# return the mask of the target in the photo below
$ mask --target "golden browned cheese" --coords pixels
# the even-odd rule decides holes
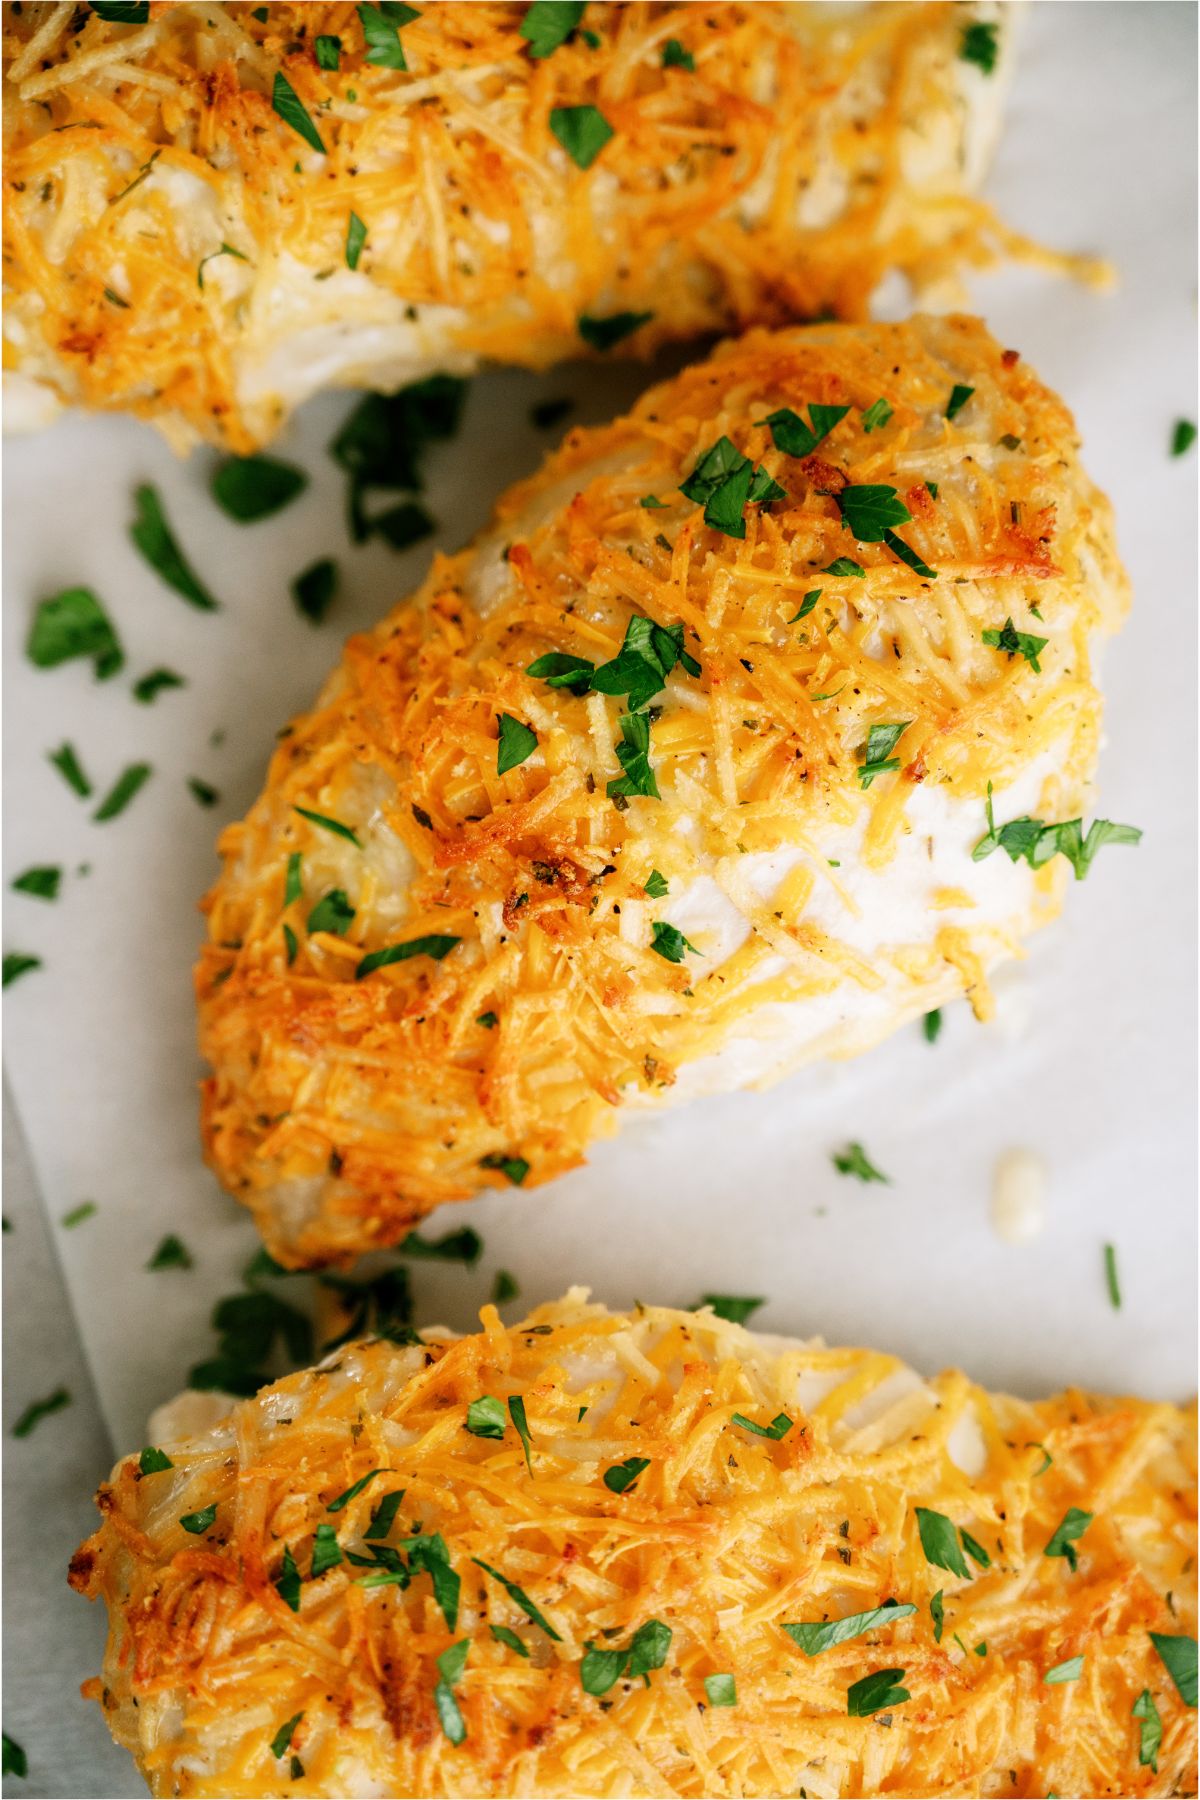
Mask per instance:
[[[585,352],[579,317],[645,316],[625,347],[641,354],[674,337],[828,313],[862,317],[870,294],[891,270],[929,283],[1004,239],[987,212],[970,198],[996,134],[1015,15],[994,5],[880,5],[857,9],[771,4],[595,4],[569,38],[543,55],[525,5],[432,2],[412,11],[340,4],[153,4],[141,22],[108,21],[94,7],[6,5],[5,368],[18,376],[9,412],[40,417],[60,401],[136,412],[160,424],[179,448],[201,437],[242,452],[270,438],[300,399],[324,385],[395,387],[435,368],[466,369],[484,357],[536,367]],[[987,26],[996,66],[961,54],[971,24]]]
[[[275,754],[263,797],[220,841],[225,870],[207,901],[209,937],[198,971],[207,1155],[226,1187],[252,1208],[272,1253],[289,1264],[333,1261],[395,1240],[430,1207],[508,1180],[532,1185],[570,1168],[626,1108],[766,1082],[812,1056],[849,1054],[965,990],[982,1018],[990,1011],[986,969],[1057,909],[1068,864],[973,855],[986,830],[989,783],[996,826],[1028,816],[1058,823],[1090,811],[1101,702],[1090,673],[1094,640],[1118,625],[1127,599],[1106,502],[1081,471],[1071,416],[1025,365],[973,320],[917,318],[902,326],[821,326],[750,335],[655,389],[613,426],[574,433],[536,476],[511,490],[475,547],[436,561],[424,586],[372,632],[354,639],[312,713],[293,721]],[[658,694],[575,692],[529,671],[546,654],[603,666],[655,625],[649,654],[675,661]],[[734,507],[723,531],[679,487],[721,440],[776,480],[782,496]],[[770,414],[833,407],[837,421],[807,457],[775,448]],[[903,523],[888,542],[842,497],[880,490]],[[985,640],[1009,626],[1034,644],[1033,659]],[[874,727],[904,728],[868,771]]]
[[[951,1370],[926,1383],[889,1355],[757,1336],[713,1316],[649,1307],[612,1315],[577,1291],[507,1330],[486,1306],[477,1335],[407,1347],[366,1339],[260,1393],[202,1435],[159,1439],[173,1467],[144,1475],[128,1456],[98,1496],[105,1522],[73,1559],[72,1583],[110,1608],[104,1676],[86,1684],[157,1795],[1045,1796],[1195,1794],[1195,1722],[1167,1667],[1180,1652],[1196,1629],[1194,1421],[1181,1408],[1070,1392],[1034,1404],[986,1391]]]

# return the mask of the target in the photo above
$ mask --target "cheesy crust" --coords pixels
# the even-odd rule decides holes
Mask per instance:
[[[508,1330],[488,1306],[473,1337],[434,1333],[411,1348],[365,1339],[239,1403],[211,1430],[158,1443],[173,1467],[146,1474],[127,1456],[97,1496],[105,1521],[72,1562],[72,1585],[109,1606],[110,1630],[103,1677],[86,1684],[156,1795],[589,1795],[767,1796],[1195,1794],[1194,1725],[1149,1636],[1195,1633],[1195,1423],[1181,1408],[1070,1392],[1034,1404],[985,1391],[954,1370],[925,1382],[890,1355],[754,1335],[713,1315],[650,1307],[613,1315],[577,1290]],[[782,1629],[863,1613],[893,1601],[905,1610],[814,1651]],[[584,1663],[590,1648],[622,1650],[648,1626],[658,1638],[646,1681]],[[850,1716],[851,1686],[887,1668],[906,1696],[871,1716]],[[1156,1770],[1139,1760],[1138,1697],[1148,1689],[1163,1725]],[[918,1509],[941,1515],[951,1543],[961,1574],[927,1559]],[[452,1694],[465,1736],[437,1690],[448,1650],[468,1645]],[[469,1407],[486,1395],[500,1413],[485,1437]],[[415,1544],[439,1539],[439,1587]],[[1053,1550],[1070,1508],[1091,1518]],[[528,1460],[508,1405],[524,1400]],[[1046,1678],[1080,1658],[1074,1678]]]
[[[988,1016],[987,968],[1058,909],[1067,865],[972,857],[985,828],[989,783],[997,824],[1029,814],[1055,822],[1089,811],[1102,701],[1091,677],[1094,642],[1119,624],[1127,599],[1107,504],[1080,469],[1073,423],[1061,403],[975,320],[916,318],[904,325],[820,326],[751,334],[646,394],[628,418],[574,433],[536,476],[511,490],[475,547],[436,561],[425,584],[374,631],[353,639],[315,708],[284,733],[259,802],[220,838],[225,870],[207,899],[209,935],[198,969],[206,1153],[225,1186],[252,1208],[271,1252],[287,1264],[332,1262],[394,1241],[430,1207],[511,1179],[533,1184],[569,1169],[626,1108],[769,1081],[812,1056],[847,1055],[962,991]],[[573,692],[528,672],[547,653],[601,665],[617,657],[633,619],[651,620],[684,651],[647,711],[651,781],[621,792],[631,715],[621,695]],[[723,435],[786,490],[781,500],[744,507],[744,539],[710,526],[679,486]],[[906,546],[926,570],[917,573],[889,543],[857,540],[842,518],[846,485],[903,495]],[[775,449],[768,415],[817,403],[847,409],[812,456]],[[1046,640],[1037,665],[983,641],[1006,624]],[[537,737],[527,760],[498,774],[502,717]],[[885,770],[863,776],[873,726],[904,725]],[[947,417],[956,386],[971,397]]]
[[[14,376],[11,412],[41,422],[50,400],[134,412],[159,424],[179,449],[203,438],[242,454],[271,438],[301,399],[324,385],[396,387],[434,369],[469,370],[484,358],[536,367],[586,353],[579,316],[651,315],[625,344],[640,355],[673,338],[828,314],[863,317],[870,295],[889,271],[928,286],[1010,240],[970,195],[995,139],[1016,21],[1014,7],[890,3],[857,9],[775,4],[593,4],[581,32],[540,58],[520,34],[525,5],[432,1],[406,22],[382,66],[353,4],[155,3],[135,27],[65,3],[5,7],[5,369]],[[571,158],[550,129],[557,109],[597,108],[613,134],[586,168]],[[997,64],[989,73],[960,54],[970,23],[994,26]],[[295,130],[271,103],[282,77],[323,148]],[[346,248],[352,216],[366,229],[365,247],[353,258]],[[334,70],[319,64],[318,39],[340,43]]]

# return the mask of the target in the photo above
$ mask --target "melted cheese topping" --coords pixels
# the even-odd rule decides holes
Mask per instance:
[[[654,313],[627,346],[643,354],[670,338],[827,313],[862,317],[873,289],[892,270],[928,286],[999,248],[1020,248],[968,194],[995,138],[1015,27],[1014,8],[945,5],[608,4],[594,8],[587,31],[538,60],[519,35],[523,5],[431,3],[401,29],[405,71],[371,64],[355,6],[158,3],[136,29],[64,5],[6,8],[5,364],[69,402],[134,411],[159,423],[179,448],[202,437],[244,452],[273,435],[293,407],[322,384],[396,386],[438,368],[469,369],[484,357],[535,366],[582,353],[580,314]],[[596,106],[615,133],[589,169],[578,169],[549,130],[553,109]],[[277,72],[292,85],[325,146],[318,154],[271,106]],[[988,76],[958,53],[971,20],[997,23],[999,66]],[[344,262],[350,213],[368,227],[357,270]],[[339,69],[320,69],[314,43],[321,34],[341,40]],[[662,67],[664,45],[674,37],[696,67]]]
[[[142,1477],[129,1456],[98,1495],[105,1523],[73,1559],[72,1583],[110,1608],[104,1678],[87,1683],[156,1795],[770,1795],[1159,1794],[1196,1791],[1195,1733],[1148,1636],[1195,1631],[1195,1430],[1181,1409],[1071,1393],[1033,1404],[985,1392],[954,1371],[926,1383],[889,1355],[753,1335],[712,1316],[650,1307],[614,1316],[577,1290],[508,1331],[486,1306],[478,1335],[409,1348],[367,1340],[265,1390],[205,1433],[164,1442],[174,1469]],[[452,1625],[424,1573],[404,1587],[359,1585],[373,1542],[396,1546],[415,1533],[440,1535],[460,1588]],[[666,1657],[645,1683],[619,1678],[603,1698],[584,1691],[579,1670],[587,1646],[622,1647],[652,1619],[671,1632]],[[893,1599],[916,1610],[809,1657],[781,1628],[869,1611]],[[915,1508],[939,1511],[982,1547],[965,1578],[925,1560]],[[499,1440],[470,1434],[466,1409],[482,1395],[525,1399],[531,1466],[510,1423]],[[464,1640],[470,1647],[455,1691],[467,1737],[453,1747],[434,1708],[439,1655]],[[848,1717],[849,1686],[889,1667],[911,1697],[877,1718]],[[1157,1775],[1139,1764],[1134,1700],[1149,1687],[1164,1723]],[[1095,1515],[1076,1546],[1078,1567],[1043,1552],[1070,1506]],[[310,1579],[317,1527],[335,1532],[342,1561]],[[298,1612],[277,1591],[286,1545],[302,1577]],[[634,1485],[616,1494],[602,1477],[629,1457],[647,1460]],[[387,1540],[368,1535],[381,1500],[404,1492]],[[733,1675],[737,1706],[708,1705],[705,1677]],[[778,1440],[753,1436],[733,1415],[765,1425],[782,1411],[792,1424]],[[1084,1660],[1078,1681],[1046,1685],[1046,1672],[1075,1656]],[[215,1506],[209,1530],[190,1537],[179,1518]],[[522,1589],[549,1632],[479,1562]],[[298,1714],[285,1755],[275,1757],[271,1741]],[[374,1470],[364,1488],[335,1511],[330,1504]],[[526,1656],[492,1634],[514,1633]]]
[[[313,713],[294,722],[276,754],[263,798],[220,842],[226,870],[208,900],[210,940],[199,969],[207,1151],[222,1181],[253,1208],[273,1253],[287,1262],[324,1261],[394,1240],[427,1208],[504,1179],[486,1159],[523,1158],[532,1184],[570,1167],[627,1103],[769,1079],[805,1056],[848,1053],[962,990],[988,1016],[987,967],[1057,909],[1067,866],[972,860],[991,782],[998,816],[1072,817],[1087,807],[1101,719],[1090,646],[1119,622],[1126,598],[1107,505],[1082,473],[1067,411],[974,321],[917,319],[904,326],[820,327],[751,335],[647,394],[627,419],[572,435],[539,475],[511,490],[477,548],[436,561],[425,585],[374,632],[353,640]],[[700,676],[676,668],[653,704],[650,757],[661,798],[609,799],[625,701],[547,687],[527,666],[551,650],[602,662],[615,656],[634,613],[681,629]],[[746,510],[744,541],[710,528],[678,487],[722,432],[781,482],[787,499]],[[855,543],[831,494],[847,480],[899,489],[913,517],[903,534],[938,577],[919,577],[883,544]],[[817,401],[852,409],[810,459],[773,450],[766,415]],[[354,979],[363,953],[433,934],[460,940],[440,963],[421,955]],[[871,725],[904,720],[895,770],[861,789],[858,770]],[[505,712],[536,731],[538,747],[517,769],[497,775],[497,719]],[[1048,640],[1037,670],[981,641],[1008,619]],[[355,912],[344,934],[304,933],[312,907],[337,888]],[[654,922],[672,924],[696,946],[676,965],[652,949]],[[298,806],[342,822],[357,843],[303,819]],[[284,906],[289,857],[300,856],[301,897]],[[883,395],[893,414],[868,433],[861,414]],[[975,390],[953,421],[944,416],[955,383]],[[848,553],[866,569],[862,578],[826,572]],[[644,891],[654,869],[670,884],[658,901]],[[799,621],[803,595],[817,587],[822,599]]]

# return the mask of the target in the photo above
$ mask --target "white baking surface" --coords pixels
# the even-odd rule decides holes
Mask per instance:
[[[584,1168],[545,1190],[499,1193],[436,1217],[432,1231],[473,1223],[487,1244],[476,1270],[414,1264],[419,1317],[469,1327],[499,1265],[513,1270],[530,1302],[583,1280],[614,1306],[640,1297],[687,1304],[709,1288],[768,1297],[762,1327],[881,1345],[928,1369],[959,1362],[984,1381],[1032,1394],[1067,1382],[1181,1398],[1194,1389],[1195,456],[1173,463],[1167,445],[1176,416],[1196,416],[1194,9],[1187,4],[1039,4],[1032,9],[991,193],[1004,218],[1052,243],[1110,255],[1121,270],[1117,291],[1101,296],[1032,270],[1009,271],[977,284],[977,309],[1063,393],[1080,418],[1089,469],[1114,498],[1137,605],[1109,659],[1102,812],[1145,828],[1139,850],[1109,849],[1023,965],[1000,979],[1002,1021],[984,1029],[958,1004],[933,1048],[914,1027],[856,1064],[805,1071],[782,1086],[631,1123]],[[198,1158],[190,965],[201,931],[194,904],[216,870],[212,838],[258,791],[276,728],[311,698],[346,632],[370,622],[420,578],[428,552],[352,551],[345,540],[341,476],[323,452],[347,399],[329,396],[307,408],[278,452],[312,471],[310,493],[270,522],[240,528],[207,497],[208,453],[178,463],[145,425],[77,416],[6,448],[5,604],[6,883],[31,863],[90,864],[53,906],[7,891],[3,945],[46,961],[5,996],[7,1072],[51,1220],[88,1198],[98,1215],[55,1238],[100,1402],[119,1447],[139,1445],[145,1418],[211,1346],[205,1316],[255,1247],[249,1218],[222,1195]],[[573,393],[582,418],[600,419],[639,391],[646,373],[622,366],[533,376],[493,372],[472,384],[465,430],[430,460],[429,501],[451,549],[481,524],[500,487],[534,465],[550,437],[526,422],[532,400]],[[95,586],[118,623],[129,665],[117,680],[97,684],[84,664],[39,673],[21,654],[34,601],[77,582]],[[178,536],[224,610],[202,615],[165,589],[128,543],[132,486],[145,478],[157,483]],[[1015,1145],[1038,1152],[1048,1168],[1045,1229],[1031,1244],[1005,1245],[989,1222],[994,1163]],[[96,826],[45,758],[69,738],[101,794],[127,761],[151,760],[156,774],[122,817]],[[295,614],[287,584],[311,559],[336,555],[348,590],[320,631]],[[893,1184],[865,1187],[834,1173],[829,1153],[858,1137]],[[132,702],[130,680],[164,662],[189,682],[145,708]],[[168,1230],[191,1247],[194,1271],[147,1273],[144,1264]],[[1103,1277],[1102,1244],[1117,1245],[1125,1307],[1111,1310]],[[195,774],[221,790],[219,807],[204,811],[184,785]]]

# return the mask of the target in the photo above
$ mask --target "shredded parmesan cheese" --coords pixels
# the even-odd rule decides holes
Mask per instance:
[[[1195,1423],[1173,1406],[1068,1393],[1035,1404],[984,1391],[953,1370],[925,1383],[889,1355],[756,1336],[713,1316],[649,1307],[613,1316],[577,1290],[506,1332],[485,1308],[485,1333],[406,1349],[373,1339],[348,1345],[318,1369],[284,1379],[202,1434],[159,1440],[174,1467],[144,1476],[128,1456],[97,1495],[105,1522],[73,1558],[71,1583],[110,1609],[104,1675],[85,1684],[156,1795],[582,1795],[772,1796],[1181,1794],[1197,1791],[1193,1718],[1173,1689],[1148,1635],[1195,1633]],[[377,1544],[395,1548],[439,1534],[460,1589],[450,1618],[424,1572],[402,1585],[360,1586]],[[586,1691],[580,1673],[588,1648],[620,1648],[654,1620],[670,1639],[645,1682],[618,1676],[603,1695]],[[808,1655],[782,1627],[839,1620],[893,1602],[914,1610]],[[973,1541],[966,1576],[927,1561],[915,1509],[933,1510]],[[524,1397],[532,1467],[511,1424],[497,1440],[466,1429],[471,1401]],[[466,1737],[455,1747],[435,1703],[439,1656],[464,1641],[470,1648],[453,1692]],[[851,1685],[882,1669],[896,1670],[907,1698],[870,1717],[849,1716]],[[1163,1723],[1157,1773],[1139,1763],[1135,1701],[1149,1687]],[[1045,1553],[1070,1507],[1093,1516],[1067,1557]],[[635,1485],[614,1493],[602,1476],[626,1458],[646,1459]],[[340,1561],[312,1579],[317,1530],[335,1534]],[[736,1705],[712,1706],[705,1683],[714,1674],[733,1677]],[[370,1524],[386,1495],[404,1495],[385,1539]],[[733,1415],[764,1424],[783,1413],[788,1427],[777,1439],[754,1436]],[[295,1611],[279,1588],[286,1547],[297,1571]],[[212,1524],[192,1536],[178,1522],[212,1506]],[[1047,1683],[1050,1670],[1081,1657],[1077,1680]]]

